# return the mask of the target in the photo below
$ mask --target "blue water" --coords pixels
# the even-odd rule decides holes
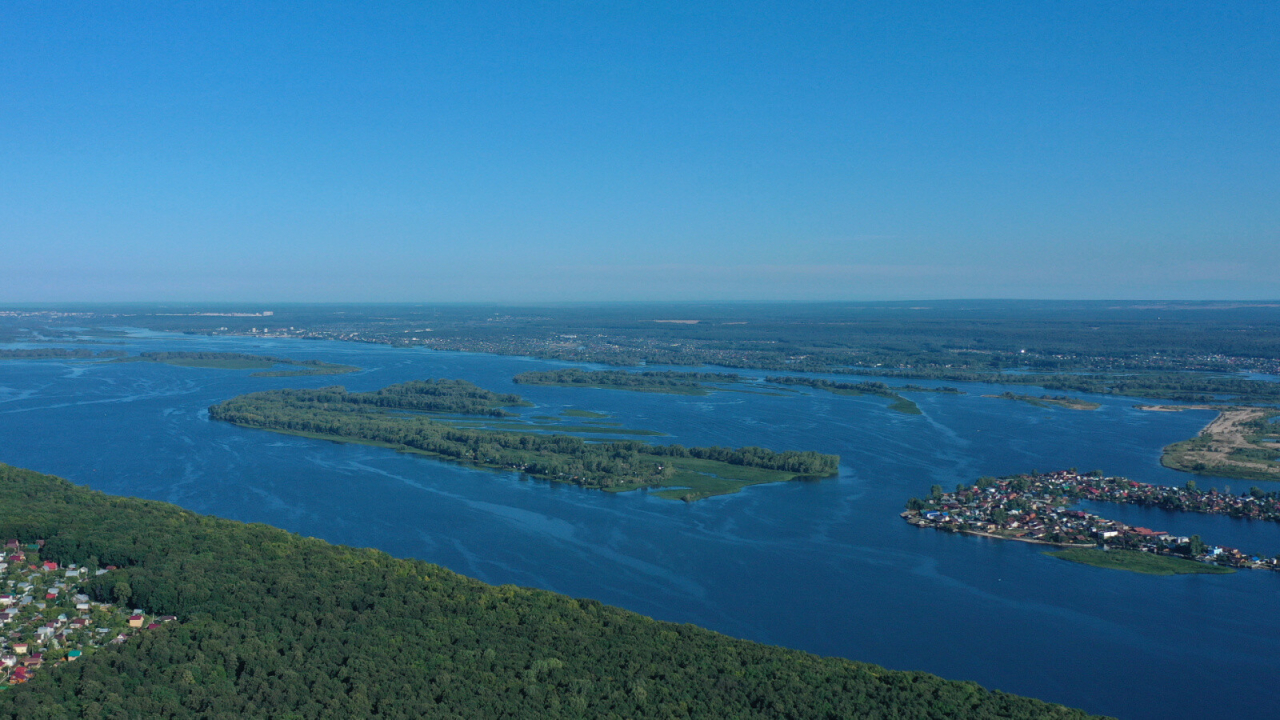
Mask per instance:
[[[1279,680],[1280,574],[1258,571],[1222,576],[1153,577],[1098,569],[1047,558],[1033,545],[960,536],[908,527],[897,516],[907,498],[984,475],[1075,467],[1179,486],[1189,477],[1159,466],[1160,447],[1194,434],[1213,417],[1210,411],[1142,412],[1131,398],[1093,397],[1103,408],[1081,413],[980,396],[1004,391],[1000,386],[964,386],[967,396],[909,393],[925,414],[910,416],[888,411],[886,399],[804,391],[777,397],[727,392],[695,397],[513,385],[514,373],[565,365],[528,359],[327,342],[193,337],[145,333],[118,346],[140,350],[221,350],[320,359],[362,366],[361,373],[335,377],[250,378],[248,372],[137,364],[0,361],[0,461],[51,473],[108,492],[170,501],[199,512],[270,524],[342,544],[378,547],[397,556],[421,558],[491,583],[513,583],[598,599],[665,620],[691,622],[739,637],[961,679],[1125,718],[1271,718],[1276,711],[1265,689]],[[496,391],[518,392],[538,404],[527,415],[554,415],[568,406],[607,412],[630,427],[665,431],[655,442],[814,449],[843,456],[839,478],[759,487],[691,504],[662,500],[644,493],[608,494],[471,469],[375,448],[300,439],[210,422],[204,408],[233,395],[261,389],[342,384],[356,391],[427,376],[464,378]],[[1257,551],[1280,552],[1280,526],[1201,516],[1132,518],[1155,511],[1112,505],[1097,510],[1119,519]]]

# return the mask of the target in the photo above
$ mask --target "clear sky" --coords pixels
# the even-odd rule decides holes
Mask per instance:
[[[0,301],[236,300],[275,301],[850,300],[978,297],[1280,299],[1280,2],[717,2],[91,2],[9,0],[0,5]]]

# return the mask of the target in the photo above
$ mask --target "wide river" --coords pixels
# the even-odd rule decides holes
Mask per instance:
[[[1213,417],[1211,412],[1152,413],[1135,410],[1133,398],[1096,397],[1097,412],[1050,409],[980,396],[1004,390],[994,386],[964,386],[965,396],[911,393],[924,415],[893,413],[883,398],[838,396],[815,390],[776,396],[721,391],[704,397],[513,385],[515,373],[567,365],[524,358],[412,350],[353,343],[193,337],[142,332],[114,346],[130,350],[216,350],[334,361],[366,369],[339,377],[251,378],[248,371],[185,368],[146,363],[115,364],[0,360],[0,461],[53,474],[111,493],[170,501],[195,511],[272,525],[342,544],[377,547],[397,556],[421,558],[491,583],[512,583],[597,599],[664,620],[695,623],[733,636],[960,679],[1133,720],[1275,718],[1278,712],[1270,693],[1280,679],[1280,573],[1247,570],[1230,575],[1158,577],[1097,569],[1046,557],[1038,546],[915,529],[897,517],[909,497],[983,476],[1072,467],[1098,469],[1148,482],[1182,484],[1190,477],[1159,466],[1160,447],[1193,435]],[[206,407],[242,392],[339,384],[362,392],[409,379],[462,378],[494,391],[519,393],[538,405],[525,415],[554,415],[569,407],[605,412],[629,427],[662,431],[661,443],[810,449],[842,456],[840,476],[826,481],[765,485],[689,504],[639,493],[609,494],[477,470],[375,448],[301,439],[209,421]],[[1268,554],[1280,552],[1280,525],[1114,507],[1112,516]]]

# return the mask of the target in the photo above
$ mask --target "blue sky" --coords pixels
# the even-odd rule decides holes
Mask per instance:
[[[493,3],[203,3],[15,2],[0,5],[0,301],[236,300],[279,301],[848,300],[982,297],[1280,299],[1280,2]]]

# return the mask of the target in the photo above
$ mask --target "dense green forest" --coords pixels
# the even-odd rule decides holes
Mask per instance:
[[[349,393],[339,387],[310,390],[276,390],[238,396],[210,408],[210,417],[242,426],[333,439],[365,442],[416,451],[477,466],[517,470],[538,478],[602,489],[669,486],[691,471],[691,463],[673,460],[690,459],[785,473],[761,481],[789,480],[800,476],[829,477],[838,471],[839,457],[806,451],[777,452],[761,448],[686,448],[678,445],[655,446],[635,441],[588,442],[576,437],[525,431],[503,431],[457,426],[418,413],[423,411],[492,415],[506,414],[498,407],[523,403],[519,396],[494,394],[461,380],[433,380],[404,383],[368,393]],[[732,479],[742,475],[731,468],[701,467],[702,473]]]
[[[375,391],[350,393],[339,385],[312,390],[307,389],[269,391],[241,397],[253,397],[297,407],[323,407],[331,409],[344,407],[349,410],[376,408],[426,412],[508,417],[512,414],[501,408],[527,406],[531,405],[518,395],[493,393],[464,380],[437,379],[422,381],[410,381],[389,386]]]
[[[121,567],[92,583],[89,592],[100,601],[127,600],[151,613],[177,615],[179,620],[42,673],[30,682],[0,692],[0,718],[459,718],[823,718],[996,720],[1089,718],[1079,711],[915,672],[903,672],[738,640],[689,625],[664,623],[593,601],[511,586],[490,586],[425,562],[395,559],[379,551],[338,546],[271,528],[198,515],[164,503],[109,496],[45,475],[0,465],[0,537],[46,541],[40,557],[58,562]]]
[[[704,383],[735,383],[742,380],[738,374],[667,371],[644,371],[635,373],[617,370],[599,371],[588,371],[577,369],[565,369],[552,371],[534,371],[518,374],[512,380],[518,384],[547,385],[570,387],[585,387],[679,394],[706,394],[708,390]]]

